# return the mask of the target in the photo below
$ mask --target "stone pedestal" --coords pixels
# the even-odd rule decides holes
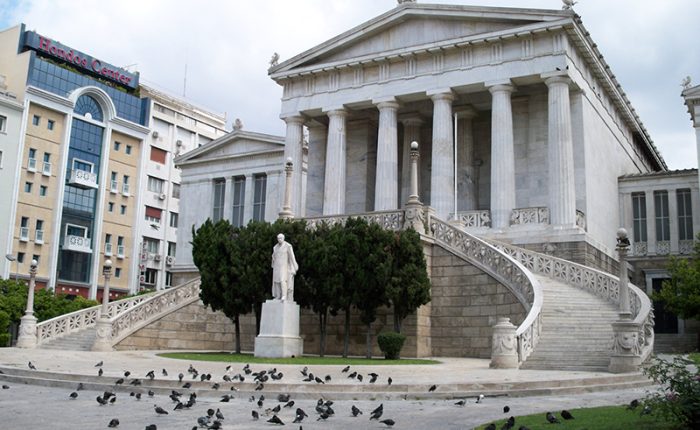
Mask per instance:
[[[18,338],[16,346],[19,348],[35,348],[37,344],[37,329],[36,331],[37,318],[30,314],[26,314],[21,318],[20,329],[20,334]]]
[[[640,325],[629,319],[625,319],[625,314],[621,319],[612,323],[614,338],[613,350],[609,367],[610,373],[621,373],[634,372],[638,371],[641,364],[641,346],[639,342],[639,335]]]
[[[505,317],[499,317],[497,324],[493,326],[492,349],[490,368],[519,368],[516,333],[517,328],[511,323],[509,318]]]
[[[299,327],[300,309],[299,305],[292,301],[268,300],[262,305],[262,312],[260,330],[260,334],[256,337],[254,352],[255,357],[279,358],[285,357],[300,356],[303,354],[303,341],[299,334]]]
[[[112,342],[112,330],[111,321],[107,318],[100,318],[96,321],[96,338],[91,350],[94,351],[113,351]]]

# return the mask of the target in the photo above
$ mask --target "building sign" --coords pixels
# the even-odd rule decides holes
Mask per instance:
[[[35,51],[41,55],[67,64],[80,70],[88,73],[116,83],[127,88],[137,89],[139,77],[138,73],[131,73],[121,68],[117,67],[71,48],[51,39],[38,34],[32,31],[26,31],[24,34],[24,47]]]

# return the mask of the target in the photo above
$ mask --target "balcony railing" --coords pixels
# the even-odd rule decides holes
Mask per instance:
[[[45,162],[43,163],[42,174],[45,176],[50,176],[51,174],[51,172],[52,166],[50,162]]]
[[[115,180],[111,180],[110,185],[110,193],[114,193],[114,194],[118,193],[118,182]]]
[[[91,253],[91,239],[86,237],[80,236],[66,235],[64,242],[63,249],[66,250],[85,253]]]
[[[118,245],[117,248],[117,258],[122,259],[125,257],[125,247],[122,245]]]
[[[97,179],[97,175],[91,172],[82,170],[75,169],[71,171],[69,184],[81,188],[86,189],[91,188],[96,189],[98,188]]]
[[[35,233],[35,243],[39,244],[43,244],[44,242],[43,235],[44,237],[44,231],[42,230],[36,230]]]
[[[112,251],[113,245],[110,243],[105,243],[105,247],[104,254],[106,256],[110,256],[112,255]]]
[[[457,213],[457,219],[462,222],[463,222],[465,227],[469,228],[480,227],[491,227],[491,218],[489,210],[475,210],[471,211],[462,211]],[[455,219],[454,218],[451,214],[451,219]]]
[[[122,185],[122,193],[124,196],[128,196],[130,195],[130,191],[129,184],[125,183],[123,184]]]
[[[27,170],[31,172],[36,172],[36,168],[37,160],[34,158],[29,158],[28,161]]]
[[[27,242],[29,239],[29,228],[27,227],[20,227],[20,231],[19,238],[20,241]]]

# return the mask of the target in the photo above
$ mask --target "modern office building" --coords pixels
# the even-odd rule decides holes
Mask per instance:
[[[155,287],[165,285],[165,248],[155,247],[155,241],[165,242],[172,230],[166,227],[158,236],[145,231],[145,219],[155,223],[155,209],[177,214],[177,202],[160,196],[165,189],[176,192],[169,182],[179,180],[172,172],[171,153],[177,150],[176,139],[165,132],[157,117],[165,111],[172,112],[168,133],[178,133],[178,124],[194,135],[189,148],[223,133],[225,118],[202,111],[211,121],[207,128],[199,127],[191,105],[140,86],[139,75],[115,66],[19,25],[0,32],[0,70],[6,91],[14,95],[21,116],[7,116],[7,129],[19,130],[15,138],[3,136],[2,151],[8,155],[2,170],[14,171],[12,186],[3,186],[0,192],[9,209],[8,222],[0,226],[7,257],[1,267],[3,276],[27,276],[32,259],[38,262],[37,284],[65,293],[99,298],[103,264],[107,258],[113,262],[112,290],[114,297],[134,291],[142,286]],[[156,179],[166,181],[154,202],[150,191],[148,171]],[[164,140],[154,137],[150,126],[160,127]]]

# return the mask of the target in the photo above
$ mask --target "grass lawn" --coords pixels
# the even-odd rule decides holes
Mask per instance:
[[[438,364],[439,361],[423,359],[411,359],[389,360],[381,358],[368,359],[362,358],[324,357],[312,356],[306,356],[291,358],[257,358],[250,354],[236,354],[223,352],[213,353],[197,353],[179,352],[177,353],[167,353],[157,354],[161,357],[186,360],[243,363],[287,364],[310,365],[413,365]]]
[[[659,419],[651,415],[640,416],[641,406],[634,411],[627,410],[625,406],[608,406],[602,407],[569,410],[575,419],[571,420],[563,420],[560,415],[560,411],[551,411],[562,423],[554,426],[548,423],[543,413],[519,417],[516,417],[514,429],[524,426],[531,430],[545,429],[570,430],[677,430],[681,428]],[[508,417],[495,422],[496,428],[500,429]],[[486,423],[475,428],[482,429],[490,423]]]
[[[700,354],[699,352],[689,353],[688,358],[693,361],[694,361],[695,364],[700,366]]]

